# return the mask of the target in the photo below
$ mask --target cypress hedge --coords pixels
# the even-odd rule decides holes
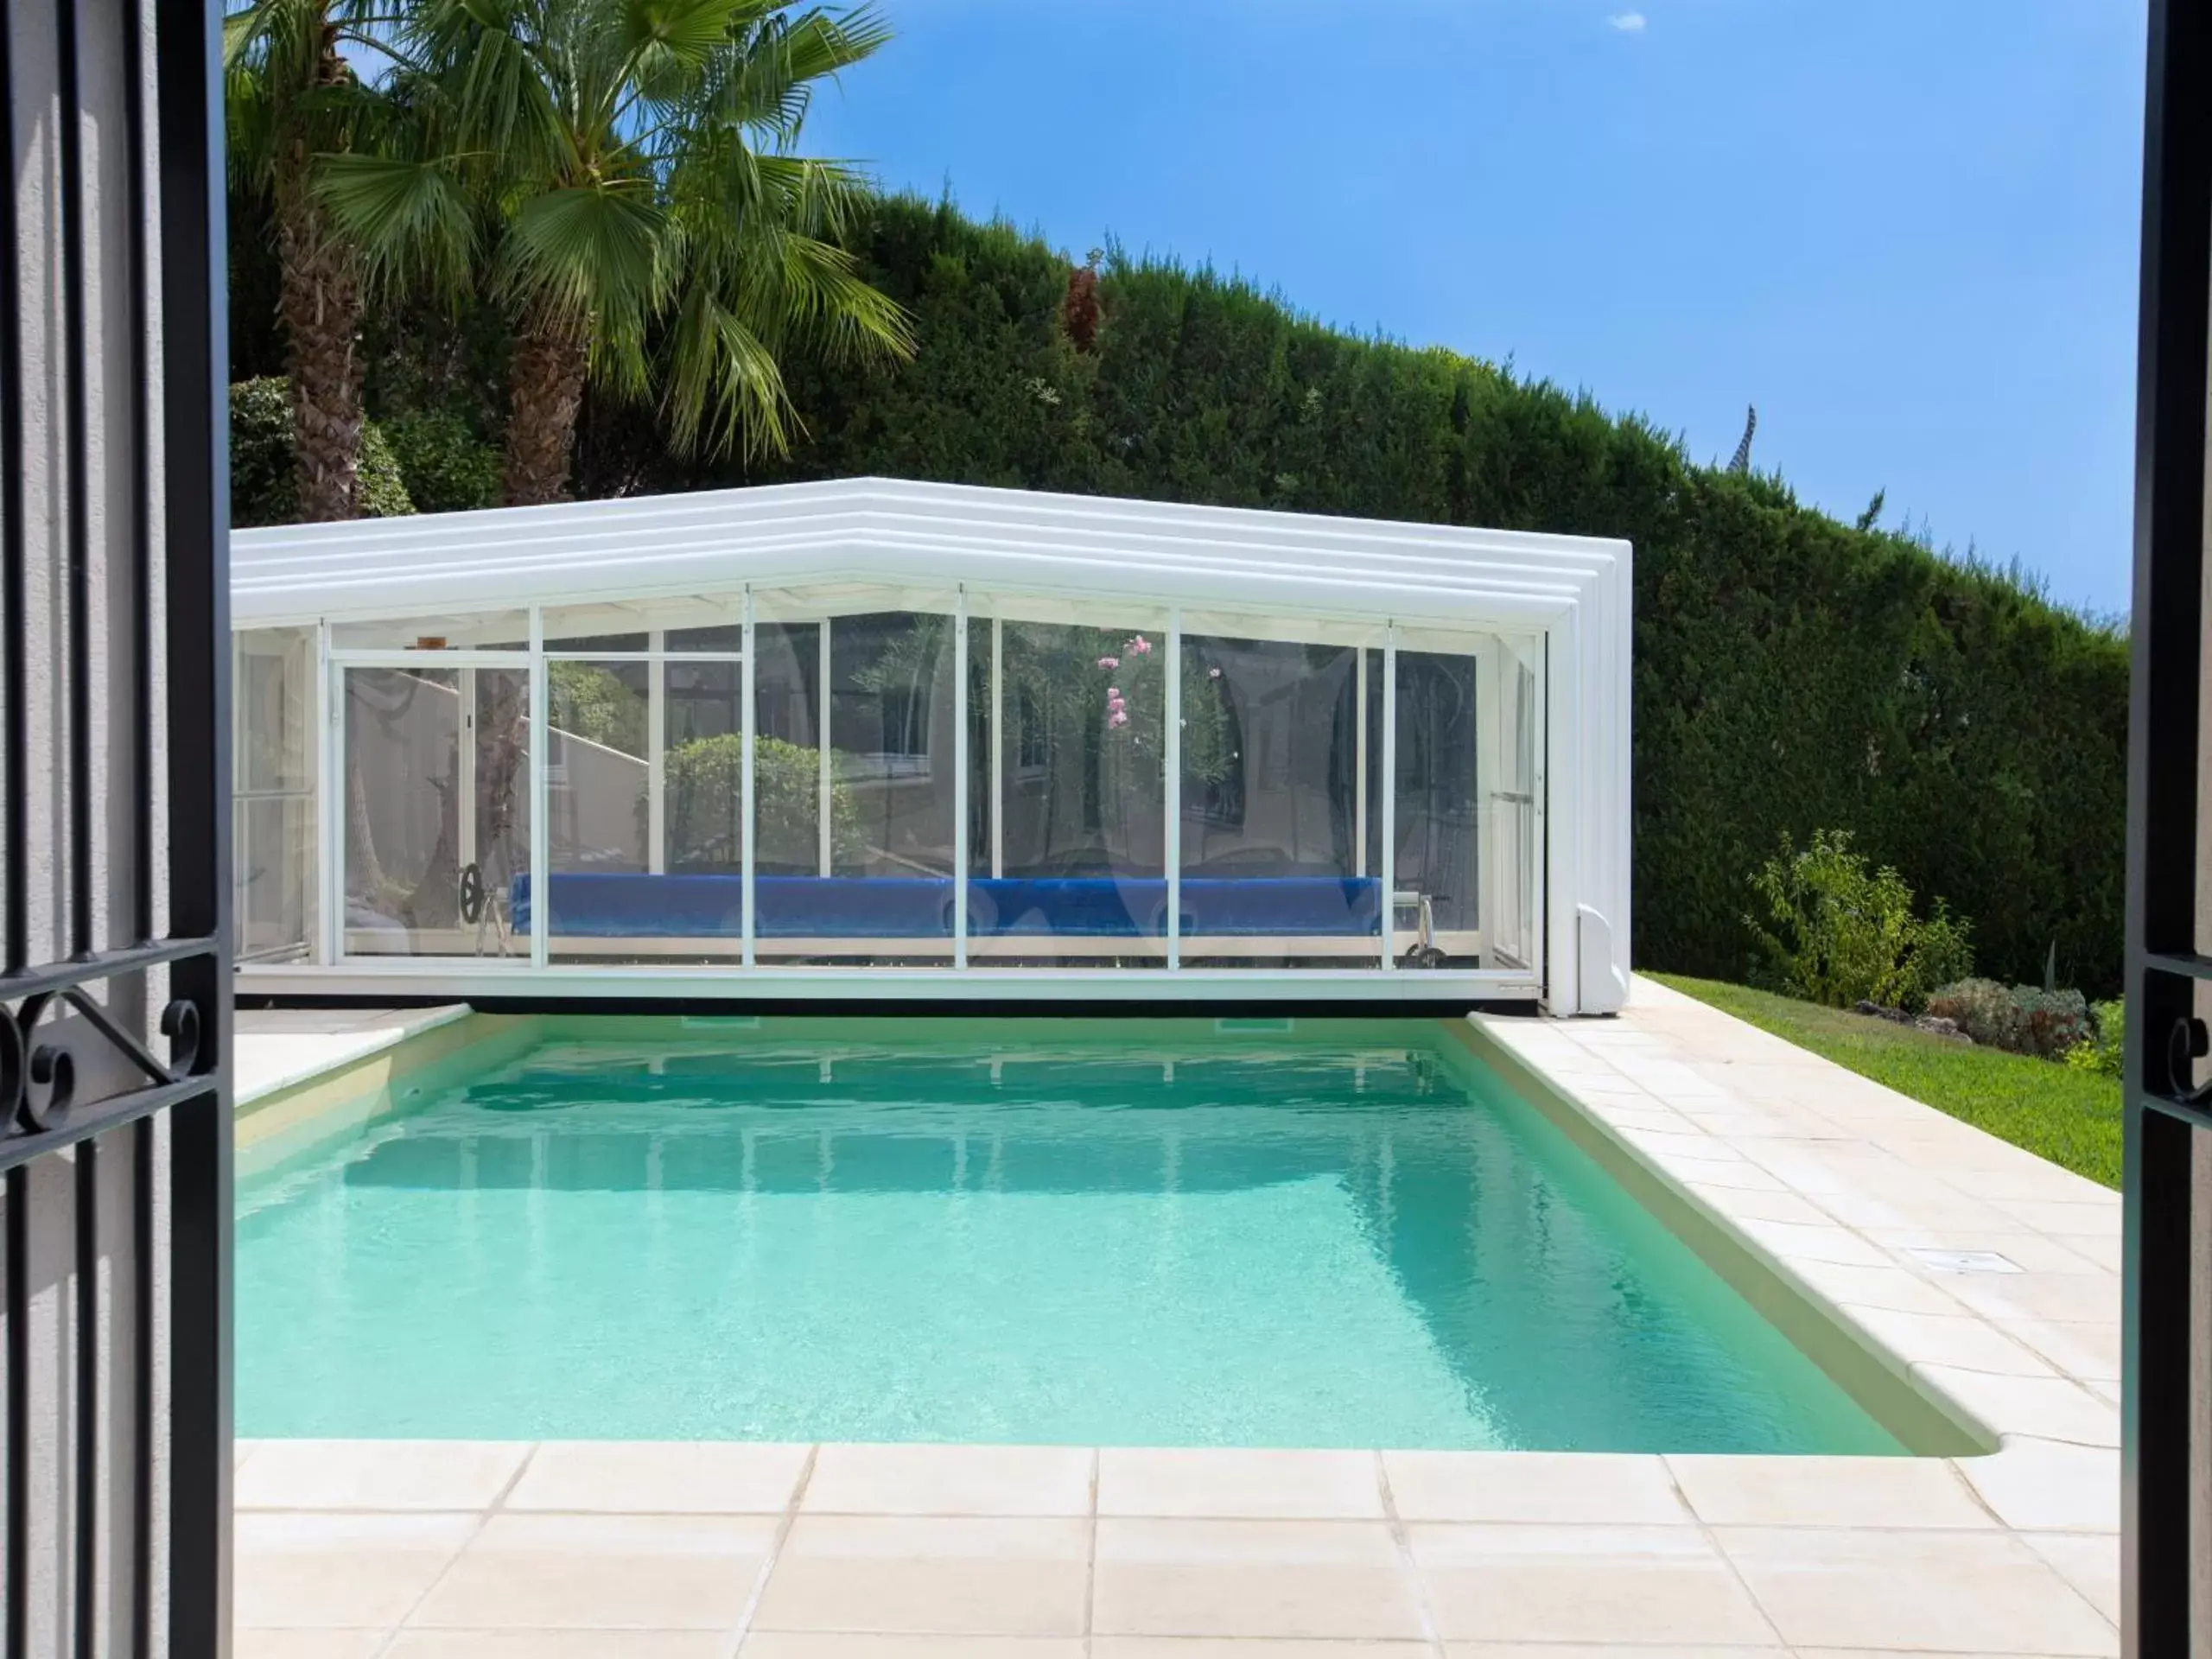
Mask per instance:
[[[1092,352],[1077,351],[1062,322],[1071,267],[1043,241],[932,203],[884,203],[865,247],[868,273],[917,316],[922,348],[905,366],[792,375],[810,438],[782,464],[697,472],[670,485],[878,474],[1307,512],[1622,537],[1636,547],[1634,736],[1635,955],[1640,965],[1741,979],[1750,959],[1747,877],[1783,835],[1848,827],[1865,852],[1971,919],[1980,971],[2039,983],[2054,946],[2062,981],[2104,995],[2118,985],[2121,963],[2127,654],[2123,639],[2053,606],[2014,577],[1942,558],[1902,534],[1854,529],[1798,503],[1779,480],[1692,463],[1681,442],[1645,423],[1468,357],[1332,330],[1244,283],[1160,263],[1109,258],[1096,289],[1102,317]]]
[[[589,398],[580,438],[578,493],[593,495],[866,474],[1626,537],[1637,549],[1634,760],[1635,956],[1640,966],[1741,980],[1751,960],[1747,878],[1783,834],[1849,828],[1861,849],[1971,921],[1980,972],[2039,983],[2055,949],[2060,980],[2101,996],[2118,988],[2121,960],[2126,645],[2115,632],[2056,608],[2015,576],[1942,557],[1903,534],[1850,527],[1797,502],[1781,480],[1693,463],[1680,441],[1643,421],[1467,357],[1331,329],[1238,279],[1115,255],[1074,286],[1082,314],[1069,328],[1070,263],[1041,239],[923,200],[881,202],[859,246],[867,275],[913,314],[922,345],[911,363],[859,369],[786,365],[809,435],[783,461],[680,466],[668,459],[650,409]],[[496,419],[498,318],[381,321],[369,344],[372,405],[405,404],[462,360],[457,392],[480,429]]]

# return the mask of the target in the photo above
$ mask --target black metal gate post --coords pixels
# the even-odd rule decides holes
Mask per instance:
[[[2208,317],[2212,292],[2212,9],[2203,0],[2152,0],[2147,89],[2130,753],[2126,1121],[2125,1350],[2123,1407],[2123,1637],[2126,1654],[2143,1659],[2212,1651],[2212,1611],[2191,1583],[2212,1550],[2202,1471],[2211,1410],[2199,1357],[2212,1287],[2197,1257],[2212,1192],[2200,1176],[2202,1149],[2212,1130],[2212,1088],[2207,1088],[2205,1014],[2212,1009],[2211,762],[2208,759],[2205,575]]]
[[[4,1172],[4,1431],[3,1641],[7,1659],[67,1654],[219,1656],[229,1652],[231,1096],[226,411],[219,0],[0,0],[0,88],[10,165],[0,188],[0,1172]]]

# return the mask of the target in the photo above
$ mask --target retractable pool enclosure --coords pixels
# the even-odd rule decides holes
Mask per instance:
[[[1618,1007],[1628,979],[1630,548],[1619,542],[864,480],[238,533],[234,539],[236,931],[242,992],[613,998],[1428,1001],[1541,1000],[1562,1014]]]

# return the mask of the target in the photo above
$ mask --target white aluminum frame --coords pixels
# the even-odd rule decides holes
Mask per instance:
[[[1624,542],[865,480],[240,532],[232,538],[232,626],[315,629],[324,751],[316,772],[322,871],[314,962],[242,969],[255,990],[340,994],[514,995],[516,963],[451,958],[343,959],[343,670],[354,665],[531,667],[532,789],[544,791],[547,610],[656,605],[742,592],[745,779],[743,966],[748,994],[902,998],[1282,997],[1401,1001],[1541,995],[1555,1013],[1604,1013],[1621,1006],[1628,989],[1631,551]],[[1183,969],[1179,962],[1179,753],[1168,759],[1171,974],[1070,969],[1045,973],[988,966],[833,969],[756,963],[753,903],[753,593],[848,584],[958,594],[957,881],[968,880],[967,625],[981,596],[992,620],[992,702],[1000,701],[1001,594],[1119,608],[1135,597],[1170,611],[1169,661],[1180,654],[1183,613],[1261,612],[1333,639],[1348,626],[1382,634],[1384,684],[1393,692],[1401,632],[1507,633],[1541,639],[1535,819],[1536,977],[1490,970]],[[550,962],[542,902],[533,906],[530,991],[549,996],[728,995],[738,964],[599,967]],[[514,611],[528,603],[530,651],[341,649],[334,627],[384,620]],[[1383,698],[1383,798],[1370,800],[1364,755],[1357,783],[1358,829],[1380,814],[1386,960],[1396,938],[1393,869],[1395,695]],[[532,891],[548,893],[547,815],[532,802]],[[663,664],[686,656],[728,661],[728,652],[668,653],[661,620],[645,631],[661,703]],[[1003,867],[1001,801],[991,815],[993,869]],[[1002,791],[1001,721],[992,720],[993,777]],[[624,654],[564,650],[556,655],[607,661]],[[1357,747],[1367,747],[1363,696]],[[1168,740],[1179,751],[1179,709]]]

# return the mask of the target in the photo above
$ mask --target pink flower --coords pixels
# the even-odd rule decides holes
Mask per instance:
[[[1152,649],[1151,643],[1141,635],[1132,638],[1127,648],[1139,654],[1148,654]]]
[[[1107,690],[1107,696],[1110,703],[1121,702],[1123,696],[1118,687],[1109,686]]]
[[[1109,655],[1101,657],[1097,662],[1097,666],[1103,670],[1110,670],[1116,669],[1121,665],[1119,658]]]
[[[1109,715],[1108,724],[1109,728],[1118,728],[1125,726],[1128,723],[1128,717],[1126,712],[1117,709]]]

